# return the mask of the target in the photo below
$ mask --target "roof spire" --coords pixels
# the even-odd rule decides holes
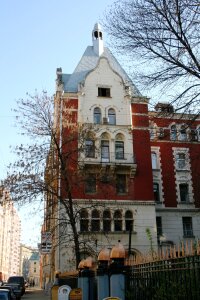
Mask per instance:
[[[104,52],[103,37],[101,27],[99,23],[96,23],[94,26],[94,28],[92,32],[93,48],[95,53],[99,56],[102,56],[100,55]]]

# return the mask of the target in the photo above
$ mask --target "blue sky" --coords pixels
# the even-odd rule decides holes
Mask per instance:
[[[0,72],[1,94],[0,129],[1,144],[0,145],[0,180],[4,178],[6,174],[6,167],[13,158],[9,146],[19,144],[21,139],[14,125],[15,123],[14,115],[11,110],[15,107],[17,98],[25,98],[27,92],[32,93],[37,89],[38,91],[47,90],[48,94],[52,95],[55,90],[56,67],[62,67],[63,72],[70,73],[73,71],[80,59],[86,47],[92,44],[92,40],[91,33],[96,22],[100,21],[106,8],[114,2],[113,0],[105,0],[97,1],[87,0],[83,1],[77,0],[72,1],[62,0],[5,0],[0,2]],[[40,216],[36,217],[31,217],[32,221],[30,223],[30,216],[27,207],[20,211],[23,229],[22,236],[22,241],[27,244],[36,244],[39,240],[39,230]],[[104,39],[106,44],[106,34]]]

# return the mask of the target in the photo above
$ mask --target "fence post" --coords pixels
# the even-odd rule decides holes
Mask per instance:
[[[106,249],[102,249],[98,256],[98,260],[97,277],[97,288],[98,300],[102,300],[104,298],[109,297],[109,282],[108,267],[108,263],[110,259],[110,252],[109,250],[105,248]]]
[[[125,268],[124,264],[125,260],[125,250],[123,246],[119,241],[118,245],[112,248],[110,256],[111,260],[112,258],[112,262],[110,265],[110,296],[114,297],[118,297],[122,300],[125,300]]]

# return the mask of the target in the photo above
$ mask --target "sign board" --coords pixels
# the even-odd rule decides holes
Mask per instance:
[[[43,254],[50,253],[52,247],[52,243],[51,234],[50,232],[42,232],[41,235],[41,243],[40,247],[42,255]]]
[[[82,300],[82,289],[80,288],[74,288],[76,289],[72,289],[69,296],[69,300]]]
[[[59,287],[58,292],[58,300],[69,300],[69,296],[71,289],[71,287],[67,285],[63,285]]]

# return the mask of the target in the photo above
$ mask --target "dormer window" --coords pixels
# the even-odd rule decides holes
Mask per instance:
[[[98,90],[98,97],[111,97],[110,90],[110,88],[99,87]]]

